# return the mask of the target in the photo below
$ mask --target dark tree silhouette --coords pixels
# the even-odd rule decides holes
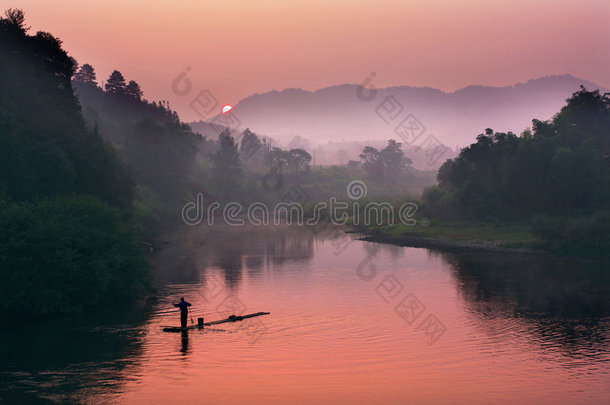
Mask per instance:
[[[225,200],[238,199],[241,188],[241,178],[242,174],[240,157],[239,156],[238,147],[227,128],[219,136],[219,149],[213,157],[213,180],[217,185],[218,196]]]
[[[86,128],[80,103],[75,96],[71,80],[77,64],[61,46],[61,41],[49,33],[39,32],[32,36],[27,34],[21,10],[9,10],[0,21],[0,281],[0,295],[4,298],[0,311],[3,316],[38,314],[68,311],[135,296],[146,283],[147,264],[131,222],[134,192],[134,185],[114,150],[100,138],[97,131]]]
[[[359,156],[362,161],[363,166],[366,171],[371,177],[375,178],[379,178],[383,176],[383,164],[379,150],[375,148],[367,145]]]
[[[459,156],[444,163],[438,173],[439,186],[429,190],[424,196],[429,207],[439,214],[451,212],[455,215],[480,218],[510,217],[539,214],[566,215],[577,215],[590,214],[597,210],[609,210],[610,203],[610,99],[596,91],[590,92],[583,88],[567,100],[567,105],[550,121],[533,120],[533,131],[526,131],[520,137],[512,133],[499,133],[489,129],[476,137],[476,142],[463,149]]]
[[[25,17],[24,13],[22,9],[16,9],[10,8],[5,11],[5,20],[9,23],[15,26],[24,32],[26,32],[31,28],[25,26]]]
[[[412,163],[411,160],[405,157],[401,147],[401,143],[399,143],[394,140],[389,140],[387,146],[379,152],[384,168],[384,177],[387,179],[394,180],[403,172],[407,165]]]
[[[139,100],[142,98],[143,93],[138,83],[133,80],[131,80],[126,87],[126,94],[131,97],[136,99]]]
[[[126,94],[126,85],[125,80],[122,74],[118,70],[114,70],[109,77],[105,85],[105,90],[110,93],[115,94]]]
[[[406,166],[412,163],[410,159],[405,157],[400,144],[394,140],[388,140],[387,146],[380,151],[374,147],[366,146],[360,156],[362,165],[368,174],[373,178],[389,180],[396,180],[399,176],[405,170]]]
[[[299,148],[295,148],[288,151],[287,155],[288,159],[288,165],[293,168],[294,172],[297,173],[301,170],[305,170],[309,167],[312,157],[308,152],[303,149]]]
[[[267,152],[265,156],[265,163],[273,170],[277,170],[280,174],[284,167],[288,164],[289,158],[288,152],[285,151],[278,147],[271,147]]]
[[[89,64],[83,64],[74,76],[73,80],[79,83],[84,84],[90,84],[97,85],[96,78],[96,74],[94,68]]]
[[[240,152],[244,154],[250,154],[254,151],[258,150],[261,146],[261,142],[259,138],[255,133],[251,132],[249,128],[246,128],[242,135],[240,146]]]

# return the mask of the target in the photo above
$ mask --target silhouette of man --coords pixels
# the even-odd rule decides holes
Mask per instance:
[[[175,304],[173,304],[174,306],[180,308],[181,316],[180,315],[181,321],[181,327],[184,328],[187,326],[188,311],[188,307],[192,306],[191,305],[191,304],[185,301],[183,296],[182,298],[181,296],[179,303]]]

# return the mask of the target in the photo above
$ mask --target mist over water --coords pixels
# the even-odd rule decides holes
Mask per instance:
[[[601,403],[610,393],[610,350],[609,275],[599,266],[532,256],[500,256],[489,253],[450,253],[357,241],[354,235],[327,228],[320,231],[294,227],[201,227],[174,234],[166,248],[155,257],[159,299],[144,318],[124,307],[119,319],[98,312],[21,326],[3,333],[3,361],[0,392],[63,401],[130,403],[201,403],[202,398],[212,403],[316,403],[337,401],[355,403],[422,402],[455,403],[458,396],[463,403],[511,403],[518,392],[521,403]],[[180,323],[170,304],[182,296],[192,303],[192,318],[205,317],[206,322],[237,313],[268,311],[272,315],[181,333],[162,333],[160,327]],[[440,334],[432,335],[419,325],[431,315],[441,323]],[[416,319],[397,307],[414,299],[421,305]]]
[[[117,8],[114,2],[21,0],[0,15],[0,314],[0,404],[244,404],[542,404],[607,403],[610,396],[610,96],[607,89],[609,2],[466,2],[250,2],[135,1]]]

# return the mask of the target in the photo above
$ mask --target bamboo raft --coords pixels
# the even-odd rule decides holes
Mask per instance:
[[[209,322],[203,322],[203,318],[198,318],[198,323],[194,325],[188,326],[184,328],[180,327],[170,326],[162,326],[164,332],[180,332],[189,330],[194,329],[201,329],[206,326],[210,326],[224,323],[241,321],[244,319],[271,314],[268,312],[258,312],[254,313],[240,316],[232,315],[225,319]]]

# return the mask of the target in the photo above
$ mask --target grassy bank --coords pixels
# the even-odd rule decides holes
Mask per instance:
[[[542,244],[531,231],[529,224],[499,224],[452,222],[433,222],[425,227],[419,219],[417,225],[411,226],[401,224],[390,226],[376,226],[358,227],[358,229],[366,234],[365,240],[398,244],[407,246],[422,247],[433,247],[459,249],[472,249],[502,251],[527,252],[542,251]]]
[[[537,217],[528,222],[505,222],[501,223],[436,221],[424,226],[420,217],[416,225],[411,226],[401,224],[390,226],[378,226],[356,227],[366,235],[365,240],[417,247],[432,247],[463,250],[468,249],[510,252],[515,253],[549,253],[560,256],[588,257],[594,259],[608,259],[609,253],[610,220],[604,212],[592,216],[580,217]]]

